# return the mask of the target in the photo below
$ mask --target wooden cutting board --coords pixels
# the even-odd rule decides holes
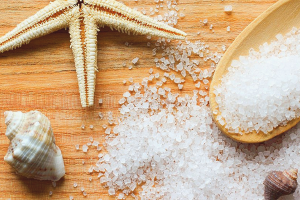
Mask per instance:
[[[163,72],[156,68],[153,59],[152,51],[155,41],[151,41],[151,48],[147,47],[148,39],[144,36],[130,36],[113,31],[108,28],[102,28],[98,35],[98,62],[99,72],[97,76],[95,99],[96,104],[94,108],[86,109],[81,108],[76,74],[71,50],[68,31],[62,30],[35,40],[30,43],[18,49],[0,54],[0,199],[67,199],[72,196],[76,199],[114,199],[109,197],[106,189],[101,186],[96,173],[91,175],[87,174],[88,168],[96,163],[98,153],[95,148],[90,149],[87,154],[75,149],[75,144],[85,145],[91,137],[100,142],[104,143],[104,131],[101,125],[106,124],[106,120],[99,120],[98,112],[103,112],[106,117],[108,111],[113,111],[114,116],[118,116],[119,100],[123,93],[127,91],[128,84],[124,85],[122,82],[132,77],[135,82],[139,82],[148,75],[149,68],[153,68],[155,72]],[[64,159],[66,171],[65,177],[57,183],[57,187],[53,188],[51,182],[27,179],[17,175],[11,167],[3,161],[10,141],[5,136],[6,127],[3,114],[5,110],[22,111],[39,110],[49,117],[55,134],[57,144],[61,149]],[[253,20],[277,0],[178,0],[179,12],[185,14],[185,17],[181,17],[176,27],[186,32],[190,41],[200,40],[211,46],[210,50],[214,52],[221,52],[222,45],[229,46],[237,35]],[[11,30],[19,23],[34,14],[48,4],[50,0],[2,0],[0,6],[0,37]],[[153,0],[122,0],[125,4],[140,11],[144,8],[149,15],[150,8],[155,8],[156,4]],[[182,93],[192,94],[192,90],[195,88],[191,77],[187,77]],[[135,56],[140,58],[138,64],[131,70],[121,65],[126,62],[128,67]],[[231,15],[225,14],[224,5],[233,5],[233,11]],[[80,190],[82,186],[89,195],[85,198]],[[203,26],[200,20],[208,19],[208,26]],[[102,106],[97,103],[100,98],[104,100]],[[175,83],[169,83],[169,87],[176,88]],[[231,33],[226,31],[227,26],[231,26]],[[159,14],[163,15],[166,10],[160,9]],[[209,24],[213,24],[213,32],[209,28]],[[204,68],[208,67],[208,63],[200,65]],[[78,184],[77,188],[72,187],[74,182]],[[82,130],[80,125],[85,125],[86,129]],[[49,191],[53,191],[53,196],[49,196]],[[93,130],[89,129],[90,124],[94,126]],[[173,41],[171,45],[176,45],[177,41]],[[125,42],[131,44],[126,47]],[[166,0],[162,4],[166,6]],[[94,179],[90,182],[90,177]]]

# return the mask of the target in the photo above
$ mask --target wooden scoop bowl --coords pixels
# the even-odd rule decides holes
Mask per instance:
[[[275,128],[270,132],[266,134],[261,132],[257,133],[256,132],[246,133],[241,132],[242,135],[229,133],[227,129],[218,122],[216,118],[220,113],[215,98],[214,90],[221,82],[221,77],[228,72],[227,68],[231,66],[232,60],[238,60],[240,56],[248,56],[250,48],[254,48],[257,52],[259,46],[266,42],[269,42],[276,39],[275,36],[280,33],[284,35],[292,30],[293,27],[300,28],[300,0],[280,0],[263,13],[257,18],[239,35],[228,49],[219,63],[217,67],[212,80],[211,83],[209,95],[210,99],[210,107],[212,111],[214,119],[221,131],[231,138],[237,141],[245,143],[257,143],[266,141],[288,130],[297,124],[300,120],[300,117],[291,121],[285,126],[279,126]]]

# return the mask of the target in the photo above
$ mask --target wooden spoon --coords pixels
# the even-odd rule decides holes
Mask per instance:
[[[288,130],[297,124],[300,120],[300,117],[291,121],[285,126],[279,126],[275,128],[270,132],[266,134],[259,132],[245,133],[241,132],[243,135],[229,133],[227,129],[218,122],[216,118],[220,113],[215,99],[214,88],[221,83],[221,79],[228,71],[228,67],[230,67],[232,60],[238,60],[240,56],[248,56],[250,48],[254,48],[257,52],[259,46],[266,42],[269,42],[276,39],[275,36],[280,33],[284,35],[292,30],[293,27],[300,28],[300,0],[280,0],[263,13],[257,18],[239,35],[228,49],[219,63],[217,67],[211,82],[209,97],[210,97],[210,105],[213,115],[213,117],[220,129],[229,137],[237,141],[247,143],[259,143],[270,139]]]

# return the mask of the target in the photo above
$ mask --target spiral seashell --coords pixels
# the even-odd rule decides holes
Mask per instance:
[[[65,173],[64,163],[60,149],[55,144],[55,140],[50,123],[49,119],[44,115],[38,111],[32,111],[27,113],[7,111],[4,113],[5,117],[5,123],[7,127],[6,135],[10,141],[10,145],[7,153],[4,159],[6,162],[16,169],[17,173],[26,177],[41,180],[45,180],[58,181]]]
[[[297,176],[298,170],[296,169],[292,169],[288,171],[287,170],[283,171],[272,171],[266,178],[264,182],[265,187],[264,196],[265,200],[276,200],[280,197],[282,196],[287,195],[294,193],[297,187]]]

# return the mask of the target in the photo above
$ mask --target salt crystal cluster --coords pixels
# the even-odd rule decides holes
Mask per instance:
[[[99,174],[100,182],[108,187],[108,193],[119,199],[125,198],[129,195],[135,199],[155,199],[172,200],[181,199],[194,200],[204,199],[227,200],[263,200],[263,184],[266,174],[273,170],[283,170],[289,168],[300,168],[300,149],[299,145],[300,141],[300,125],[283,135],[262,144],[239,144],[222,135],[212,120],[209,108],[205,105],[208,101],[206,90],[198,90],[203,84],[208,86],[210,77],[214,70],[215,64],[220,60],[220,54],[209,52],[208,46],[201,42],[194,42],[180,43],[176,48],[168,47],[165,40],[159,39],[155,45],[154,56],[160,48],[164,50],[161,58],[155,58],[156,67],[166,71],[162,76],[150,70],[150,76],[145,78],[141,84],[135,83],[131,79],[128,93],[125,93],[119,102],[121,106],[117,125],[111,128],[104,127],[106,134],[106,154],[102,153],[98,155],[99,160],[93,170]],[[172,92],[170,88],[164,86],[167,79],[177,84],[184,84],[184,78],[187,74],[191,75],[195,83],[195,91],[190,95],[182,96]],[[198,68],[201,62],[211,61],[211,68],[205,70]],[[300,191],[298,188],[294,195],[294,199],[300,199]],[[133,193],[140,184],[139,198]],[[198,55],[200,59],[191,60],[192,53]],[[172,71],[180,72],[174,75]],[[113,120],[111,112],[109,116]],[[152,9],[151,13],[157,12]],[[147,84],[151,81],[151,86]]]
[[[293,167],[300,168],[300,159],[295,159],[300,156],[299,138],[300,130],[300,125],[285,134],[265,143],[259,144],[240,144],[224,136],[214,124],[208,107],[199,103],[200,97],[196,93],[192,96],[181,97],[171,92],[167,93],[167,101],[163,98],[150,86],[141,87],[134,96],[129,97],[130,101],[123,104],[120,110],[121,114],[119,124],[114,127],[113,131],[106,141],[108,153],[100,156],[95,168],[100,171],[100,182],[108,187],[108,194],[123,198],[123,194],[130,195],[140,184],[143,190],[139,192],[140,199],[183,199],[196,200],[200,198],[205,199],[228,200],[226,199],[262,200],[264,191],[263,182],[267,173],[273,170],[282,170]],[[300,193],[299,188],[294,194],[295,199],[300,199]]]
[[[222,77],[221,83],[214,91],[220,114],[217,118],[220,124],[225,126],[228,131],[232,133],[238,133],[243,132],[248,133],[253,131],[267,133],[279,126],[284,126],[290,120],[300,117],[300,90],[299,86],[300,80],[300,69],[299,65],[300,61],[300,31],[295,28],[285,36],[281,35],[276,36],[277,40],[270,43],[265,43],[259,47],[259,51],[250,50],[248,56],[242,56],[237,60],[232,61],[231,67],[228,68],[228,73]]]

